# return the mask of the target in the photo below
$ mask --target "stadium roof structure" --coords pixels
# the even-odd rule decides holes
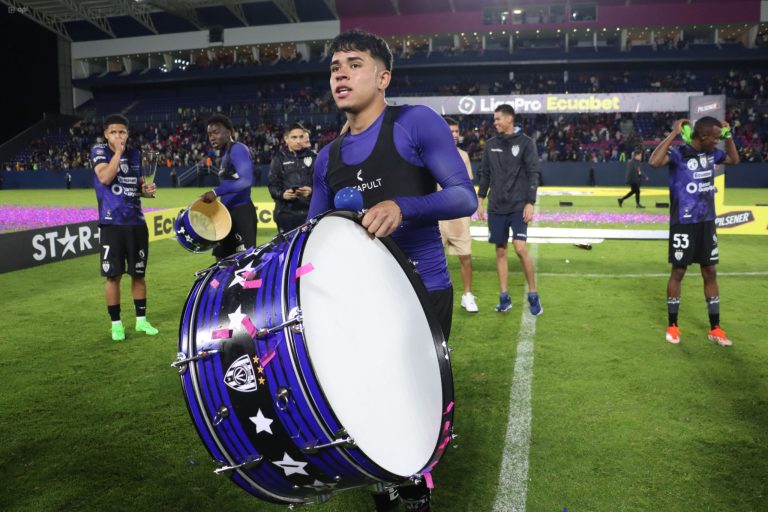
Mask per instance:
[[[544,4],[539,0],[215,0],[0,0],[0,3],[7,5],[9,12],[24,15],[70,42],[76,42],[183,32],[321,21],[370,19],[464,13],[490,8],[511,10],[517,8],[538,10]],[[618,7],[646,6],[651,10],[678,4],[699,5],[706,11],[706,6],[722,0],[580,0],[577,4]],[[572,0],[547,0],[546,6],[574,4]],[[755,3],[759,12],[759,0],[739,0],[739,6]]]
[[[338,19],[335,0],[217,0],[0,0],[11,13],[24,15],[70,42],[174,33],[219,28],[230,28]]]

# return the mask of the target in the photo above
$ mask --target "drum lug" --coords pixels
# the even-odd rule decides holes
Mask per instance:
[[[217,410],[216,414],[213,420],[213,425],[218,426],[223,420],[229,416],[230,412],[226,405],[221,405]]]
[[[178,369],[179,374],[184,374],[188,367],[188,363],[198,360],[206,358],[220,351],[217,349],[212,349],[210,350],[204,350],[200,352],[196,355],[191,357],[187,357],[183,352],[179,352],[176,359],[170,366]]]
[[[286,387],[279,387],[275,394],[275,404],[278,409],[282,411],[287,411],[288,408],[292,399],[290,389]]]
[[[261,455],[255,457],[251,457],[239,464],[228,466],[224,465],[214,470],[214,474],[222,474],[226,473],[230,471],[245,469],[249,469],[254,466],[258,464],[263,460],[263,456]]]
[[[343,429],[339,432],[344,432],[345,437],[338,438],[331,442],[324,444],[307,444],[301,449],[302,453],[307,454],[315,454],[320,450],[325,448],[336,447],[340,447],[347,448],[356,446],[354,439],[346,435]]]

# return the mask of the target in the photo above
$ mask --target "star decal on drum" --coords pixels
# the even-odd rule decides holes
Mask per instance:
[[[242,326],[242,321],[247,315],[243,314],[241,310],[242,306],[238,306],[236,311],[227,315],[229,317],[230,323],[229,328],[234,331]]]
[[[253,417],[249,417],[249,420],[255,424],[256,428],[256,433],[264,432],[268,432],[269,434],[273,434],[271,428],[271,424],[274,420],[268,418],[264,416],[260,409],[257,410],[257,415]]]
[[[258,383],[261,385],[265,384],[266,381],[265,380],[263,377],[259,377],[258,379]]]
[[[300,462],[293,460],[285,451],[282,461],[273,461],[273,465],[274,464],[284,470],[285,476],[289,476],[292,474],[309,475],[303,468],[309,463],[305,462]]]
[[[228,287],[231,287],[237,285],[241,285],[245,280],[245,276],[249,273],[253,271],[253,259],[244,267],[234,272],[234,277],[232,281]]]
[[[334,483],[327,483],[316,480],[310,485],[305,485],[302,487],[309,488],[320,490],[331,490],[335,488],[338,484]]]

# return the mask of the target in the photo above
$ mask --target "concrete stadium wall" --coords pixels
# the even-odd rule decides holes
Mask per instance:
[[[544,186],[590,186],[589,177],[590,163],[548,162],[540,164]],[[66,187],[64,171],[36,171],[14,172],[0,171],[4,189],[31,189],[35,188],[62,189]],[[741,188],[768,188],[768,163],[743,163],[726,169],[726,186]],[[594,164],[596,186],[624,186],[626,163],[609,162]],[[93,172],[89,169],[72,169],[72,188],[93,188]],[[653,169],[645,163],[644,171],[651,179],[643,185],[648,186],[666,187],[668,182],[666,169]],[[157,173],[156,180],[159,187],[171,187],[170,170],[161,168]],[[255,170],[257,176],[256,185],[266,185],[268,177],[268,165],[258,165]],[[206,176],[200,186],[215,186],[218,182],[216,176]],[[479,162],[473,162],[475,176],[479,166]],[[193,180],[189,185],[196,186],[198,180]],[[176,171],[183,172],[183,168]]]

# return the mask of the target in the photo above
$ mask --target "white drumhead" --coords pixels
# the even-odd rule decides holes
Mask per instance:
[[[408,477],[424,468],[433,453],[440,433],[442,414],[442,384],[433,338],[421,304],[405,273],[392,255],[378,239],[372,240],[361,226],[347,219],[336,216],[326,216],[321,219],[311,232],[302,259],[302,265],[311,263],[315,269],[301,278],[300,297],[307,346],[317,378],[333,410],[348,433],[369,458],[389,472]]]

